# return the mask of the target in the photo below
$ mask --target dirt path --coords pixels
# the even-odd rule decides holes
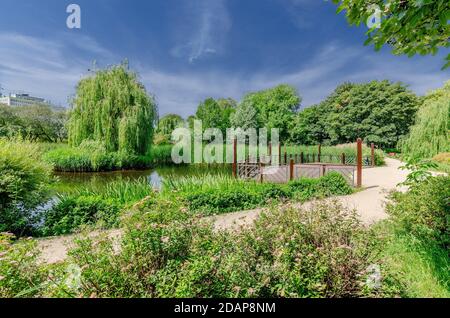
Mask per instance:
[[[363,169],[363,186],[365,190],[355,193],[351,195],[337,198],[347,207],[356,210],[365,224],[369,225],[387,217],[384,211],[384,205],[387,192],[396,188],[398,184],[404,181],[408,173],[407,171],[397,169],[403,164],[400,161],[388,158],[386,158],[386,166],[380,167]],[[41,260],[46,263],[55,263],[64,260],[67,256],[67,252],[76,237],[80,237],[82,235],[71,235],[63,237],[58,237],[38,240],[38,245],[42,253]],[[225,214],[208,218],[213,221],[216,229],[230,229],[237,228],[243,225],[251,225],[253,222],[264,209],[256,209],[254,210]],[[121,230],[112,230],[104,233],[112,238],[119,238],[121,235]],[[94,237],[102,233],[100,232],[92,232],[88,237]],[[307,207],[312,204],[311,201],[299,206]]]

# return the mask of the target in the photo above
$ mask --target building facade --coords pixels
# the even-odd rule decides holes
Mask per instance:
[[[49,104],[45,99],[31,96],[28,94],[9,94],[9,96],[0,96],[0,104],[5,104],[9,106],[27,106],[39,104]]]

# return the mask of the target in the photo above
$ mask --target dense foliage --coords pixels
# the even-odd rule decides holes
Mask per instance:
[[[236,113],[232,119],[233,126],[237,128],[265,128],[269,129],[269,134],[271,128],[276,128],[280,129],[280,140],[285,142],[288,138],[290,125],[294,117],[300,106],[301,98],[294,87],[287,85],[279,85],[273,88],[257,92],[250,93],[243,98],[237,109]]]
[[[110,228],[118,225],[120,209],[120,206],[114,198],[105,199],[99,196],[77,196],[75,197],[69,197],[65,198],[45,213],[45,222],[40,230],[42,235],[46,236],[65,235],[86,226],[96,226],[102,228]]]
[[[450,262],[448,254],[450,241],[450,207],[449,203],[450,193],[450,179],[448,176],[431,177],[424,181],[412,185],[407,193],[395,192],[391,195],[390,202],[387,206],[387,211],[390,217],[381,227],[386,236],[382,256],[386,264],[408,297],[450,297]]]
[[[32,234],[34,230],[35,217],[31,211],[45,200],[51,176],[51,167],[39,160],[39,150],[36,145],[26,142],[15,141],[15,142],[0,139],[0,232],[11,232],[19,236]]]
[[[167,204],[165,211],[143,210],[128,218],[119,251],[115,249],[117,242],[107,238],[86,239],[78,242],[78,247],[72,250],[67,264],[80,269],[81,275],[79,284],[68,284],[64,270],[55,270],[50,281],[44,267],[37,268],[32,258],[25,258],[21,265],[10,263],[0,266],[0,275],[7,278],[0,281],[1,295],[9,297],[18,295],[37,296],[54,296],[62,295],[76,297],[354,297],[380,294],[382,290],[370,289],[366,284],[367,268],[370,263],[371,234],[360,223],[354,214],[335,203],[317,205],[307,210],[293,208],[277,209],[267,212],[256,223],[254,227],[237,232],[215,232],[209,225],[191,218],[187,220],[181,211],[172,220],[155,219],[155,213],[162,215],[167,214]],[[6,244],[8,261],[23,257],[21,247],[28,242],[22,242],[13,250]],[[34,277],[26,284],[20,284],[26,277]],[[31,272],[21,271],[26,266]]]
[[[352,193],[352,189],[342,175],[335,173],[330,173],[323,177],[318,179],[302,179],[291,182],[287,184],[276,184],[249,182],[234,179],[228,176],[215,176],[214,179],[210,178],[187,178],[173,181],[169,180],[164,182],[165,191],[175,191],[186,204],[190,211],[207,215],[237,211],[246,210],[266,205],[272,201],[277,202],[290,199],[304,201],[314,198],[325,197],[335,195],[344,195]]]
[[[155,136],[153,141],[155,145],[169,144],[171,140],[171,135],[173,131],[177,128],[183,127],[185,126],[185,122],[182,117],[176,114],[169,114],[159,119],[157,127]]]
[[[396,203],[390,205],[388,209],[393,221],[400,225],[402,229],[426,241],[432,240],[444,247],[450,247],[450,177],[446,176],[429,178],[425,181],[412,185],[408,193],[395,192],[392,196],[392,200]]]
[[[431,158],[441,153],[450,152],[450,81],[447,81],[443,88],[430,92],[425,98],[423,104],[418,111],[415,124],[412,126],[410,134],[403,140],[400,143],[403,153],[409,156],[421,158]]]
[[[67,118],[65,109],[53,108],[49,105],[13,106],[9,106],[0,104],[0,136],[12,138],[15,137],[21,137],[31,141],[48,142],[60,142],[66,140],[67,136],[67,131],[65,126]]]
[[[199,105],[196,112],[195,117],[190,120],[198,119],[202,121],[203,129],[214,128],[219,128],[224,135],[226,134],[226,129],[231,127],[230,118],[235,111],[236,107],[236,102],[232,99],[220,99],[216,100],[212,98],[208,98]]]
[[[438,177],[419,184],[406,193],[395,193],[387,209],[393,218],[372,229],[363,226],[356,215],[335,202],[316,203],[304,210],[288,205],[278,208],[272,208],[263,213],[253,226],[234,231],[214,230],[204,218],[200,221],[180,202],[169,196],[152,194],[124,217],[124,234],[118,237],[99,236],[78,240],[76,248],[71,250],[69,260],[50,268],[37,263],[38,252],[34,241],[24,240],[12,245],[8,237],[0,236],[0,252],[4,261],[0,263],[0,297],[286,297],[449,297],[449,262],[446,248],[448,233],[448,177]],[[198,189],[207,190],[209,186],[195,179],[171,185],[172,189],[178,188],[182,192],[191,185]],[[303,190],[314,188],[317,180],[302,179],[288,185]],[[71,276],[70,268],[80,272],[79,280]],[[223,183],[228,181],[220,179],[210,183]]]
[[[299,113],[295,123],[291,128],[291,140],[296,143],[327,144],[336,144],[353,142],[360,137],[367,143],[373,142],[377,145],[384,147],[395,147],[400,138],[408,133],[419,105],[419,99],[401,83],[392,83],[388,81],[373,81],[369,83],[357,84],[347,83],[339,86],[326,100],[303,112]]]
[[[338,12],[345,10],[349,23],[357,25],[366,23],[368,19],[375,11],[373,5],[377,5],[381,15],[381,24],[370,29],[365,44],[373,44],[376,50],[387,44],[393,46],[393,54],[406,54],[410,56],[417,54],[425,55],[428,54],[436,54],[439,48],[449,47],[450,27],[448,23],[450,16],[450,3],[446,0],[424,0],[414,1],[392,0],[384,1],[378,0],[374,1],[358,0],[354,1],[342,0],[333,0],[333,2],[339,4]],[[447,62],[446,67],[450,66],[450,53],[447,57]]]
[[[124,152],[108,152],[105,146],[102,142],[98,142],[87,140],[81,143],[78,147],[61,146],[47,152],[43,156],[43,160],[51,164],[56,171],[73,172],[84,172],[107,171],[126,169],[132,169],[147,168],[152,164],[152,159],[150,155],[143,156]]]
[[[69,144],[75,147],[87,140],[92,140],[104,143],[107,152],[121,152],[136,155],[146,155],[150,149],[152,141],[154,124],[157,118],[157,111],[154,99],[148,95],[144,87],[137,79],[137,75],[129,71],[124,64],[104,70],[97,71],[94,75],[80,81],[77,87],[76,95],[73,100],[73,106],[70,113],[69,128]]]

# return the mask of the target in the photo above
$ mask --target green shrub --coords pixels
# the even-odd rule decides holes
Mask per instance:
[[[151,158],[148,156],[143,156],[120,152],[107,152],[105,148],[101,143],[92,141],[85,141],[78,147],[71,147],[67,146],[58,148],[50,151],[44,154],[43,160],[53,165],[53,166],[56,171],[70,172],[85,172],[110,171],[124,169],[142,169],[150,167],[151,163]]]
[[[392,219],[398,226],[400,230],[414,235],[422,239],[435,241],[443,246],[449,246],[450,242],[450,177],[446,176],[441,176],[437,177],[432,177],[421,183],[411,185],[410,189],[407,193],[394,192],[391,197],[392,202],[388,205],[387,210]]]
[[[38,251],[36,247],[36,241],[30,240],[21,240],[13,244],[14,236],[0,233],[0,298],[25,297],[33,297],[40,294],[42,285],[45,281],[47,277],[43,269],[39,267],[37,263]]]
[[[203,222],[195,222],[192,218],[186,221],[173,221],[165,224],[136,220],[128,225],[121,242],[121,252],[114,252],[114,242],[108,238],[95,243],[90,239],[80,241],[78,247],[70,252],[71,260],[83,269],[80,295],[102,297],[329,297],[358,297],[366,295],[368,288],[365,284],[367,274],[366,270],[370,263],[371,234],[360,223],[354,214],[336,203],[326,205],[321,203],[308,210],[290,208],[272,210],[260,218],[253,227],[237,232],[216,232]],[[371,295],[379,295],[380,290],[370,290]]]
[[[289,192],[292,193],[293,199],[301,202],[306,201],[318,195],[317,188],[319,183],[319,179],[314,179],[302,178],[300,179],[294,180],[288,183]]]
[[[348,184],[344,177],[338,173],[332,172],[319,179],[301,179],[292,181],[286,185],[282,184],[277,184],[249,182],[234,179],[230,177],[224,177],[216,179],[212,176],[206,177],[203,183],[201,177],[193,178],[186,178],[181,181],[168,182],[170,189],[178,189],[182,194],[189,206],[190,210],[203,213],[208,215],[213,214],[231,212],[255,208],[267,205],[268,202],[290,199],[301,201],[306,201],[313,198],[352,194],[353,190]]]
[[[325,196],[338,195],[347,195],[352,194],[353,190],[346,179],[342,175],[337,172],[331,172],[320,178],[317,186],[318,192]]]
[[[82,196],[70,197],[63,198],[53,207],[45,213],[45,221],[41,231],[44,236],[62,235],[71,233],[83,226],[95,225],[102,228],[110,228],[118,225],[121,208],[118,202],[112,198],[110,199],[105,199],[99,196]]]
[[[37,220],[31,211],[36,207],[45,201],[47,192],[48,185],[51,180],[51,167],[39,160],[39,153],[37,145],[26,142],[18,141],[7,141],[0,138],[0,232],[8,231],[20,236],[33,234],[34,228],[34,224]]]
[[[172,163],[172,145],[160,144],[162,145],[155,145],[151,147],[150,154],[151,162],[154,164],[167,164]]]

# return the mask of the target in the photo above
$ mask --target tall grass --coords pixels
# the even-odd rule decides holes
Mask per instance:
[[[105,185],[98,186],[92,185],[88,187],[82,187],[76,188],[69,192],[70,193],[60,195],[61,200],[68,197],[93,196],[100,197],[104,199],[113,199],[117,202],[123,205],[132,204],[139,201],[153,193],[153,190],[151,186],[145,178],[140,178],[137,180],[119,180],[108,183]]]
[[[232,176],[224,174],[213,175],[209,174],[202,174],[204,175],[175,178],[165,178],[162,183],[163,189],[165,191],[185,192],[201,190],[205,190],[213,188],[220,188],[222,189],[232,187],[238,185],[245,186],[251,183],[238,179],[232,177]]]

